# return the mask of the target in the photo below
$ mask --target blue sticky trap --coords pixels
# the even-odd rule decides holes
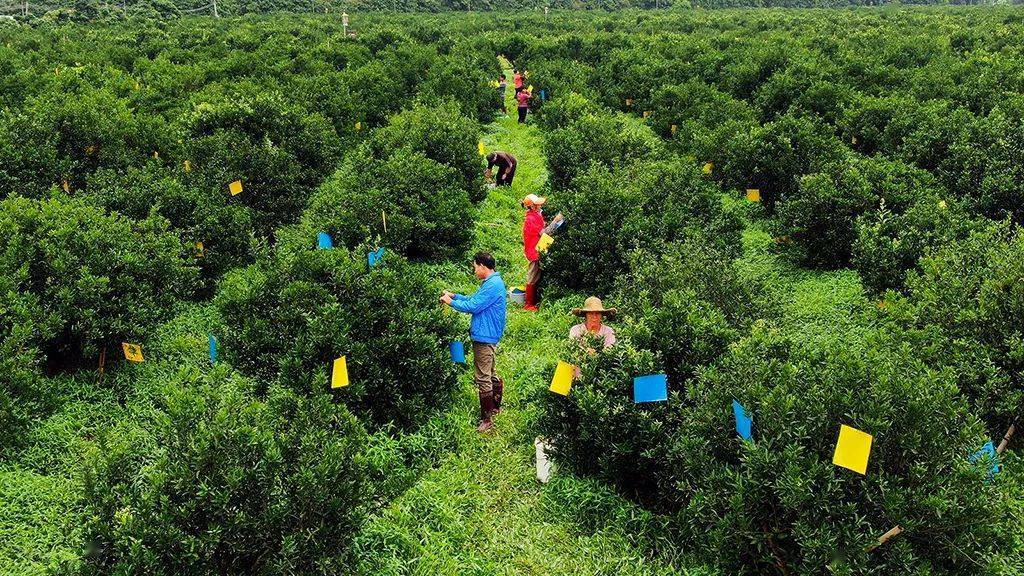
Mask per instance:
[[[745,440],[750,440],[752,436],[752,420],[748,415],[745,409],[735,398],[732,403],[735,419],[735,425],[737,433]]]
[[[667,401],[667,375],[663,374],[655,374],[651,375],[639,376],[634,378],[634,403],[662,401]]]
[[[378,250],[369,252],[367,256],[368,264],[371,268],[381,261],[383,257],[385,251],[384,247],[380,247]]]
[[[322,231],[318,233],[318,249],[329,249],[333,248],[333,242],[331,236],[326,232]]]
[[[969,461],[973,463],[983,459],[988,459],[991,461],[992,465],[989,472],[989,479],[991,480],[1000,470],[998,455],[992,441],[988,441],[981,449],[969,457]]]
[[[541,88],[540,93],[540,97],[543,102],[546,98],[545,90]]]
[[[466,363],[466,361],[463,342],[459,341],[450,343],[450,352],[452,361],[456,363]]]
[[[208,345],[210,361],[215,364],[217,361],[217,342],[215,338],[212,334],[208,334]]]

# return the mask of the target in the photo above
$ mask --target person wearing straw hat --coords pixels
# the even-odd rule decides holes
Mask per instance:
[[[569,333],[570,339],[582,341],[586,335],[593,335],[603,338],[603,347],[607,348],[615,344],[616,340],[614,330],[609,326],[603,324],[604,317],[613,315],[618,311],[614,308],[605,308],[600,298],[593,296],[586,298],[583,308],[573,308],[573,315],[585,317],[584,322],[573,326]]]
[[[522,232],[524,247],[524,253],[529,263],[527,273],[526,292],[524,310],[529,311],[538,311],[537,304],[539,300],[537,296],[537,288],[541,275],[539,256],[537,245],[545,229],[545,224],[542,213],[542,207],[547,199],[530,193],[522,201],[522,205],[527,209]],[[560,220],[560,216],[555,219]]]

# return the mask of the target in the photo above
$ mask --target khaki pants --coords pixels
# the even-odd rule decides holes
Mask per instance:
[[[493,385],[498,383],[498,378],[496,370],[496,345],[477,342],[472,342],[474,362],[474,381],[480,393],[487,394],[492,392]]]
[[[527,284],[536,284],[540,281],[541,271],[540,265],[539,260],[531,261],[529,263],[527,273]]]

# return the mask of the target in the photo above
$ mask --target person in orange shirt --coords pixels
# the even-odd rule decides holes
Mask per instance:
[[[515,69],[513,78],[514,84],[515,93],[517,97],[524,87],[524,80],[521,71]]]

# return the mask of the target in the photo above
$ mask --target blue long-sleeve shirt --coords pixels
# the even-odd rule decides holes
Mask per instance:
[[[470,332],[472,341],[490,344],[497,344],[503,335],[506,323],[506,287],[499,272],[494,272],[486,279],[482,283],[479,289],[470,296],[457,294],[452,298],[451,307],[457,311],[472,314]]]

